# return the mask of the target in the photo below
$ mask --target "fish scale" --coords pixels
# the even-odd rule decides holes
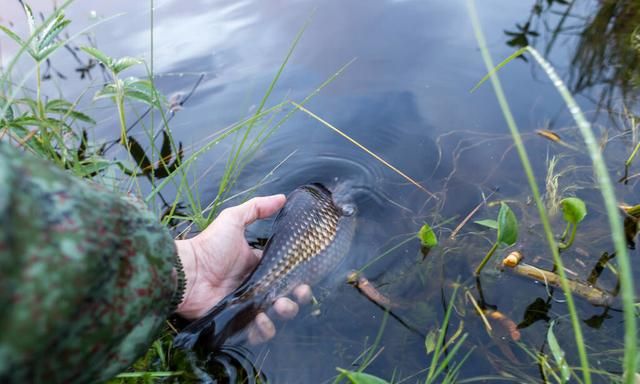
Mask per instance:
[[[174,343],[177,347],[190,348],[199,345],[209,350],[219,348],[227,339],[243,330],[255,317],[258,313],[265,310],[278,298],[287,295],[296,287],[302,284],[314,285],[337,266],[348,252],[355,229],[355,206],[338,206],[334,203],[331,192],[320,184],[310,184],[298,188],[289,195],[285,205],[274,222],[273,234],[265,247],[260,263],[241,285],[217,304],[202,318],[192,323],[176,336]]]

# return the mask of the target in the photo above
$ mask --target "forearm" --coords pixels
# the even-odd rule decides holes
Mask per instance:
[[[173,269],[176,251],[173,239],[141,202],[129,197],[118,195],[95,184],[73,178],[65,172],[0,143],[0,267],[0,303],[3,309],[0,320],[0,381],[88,382],[107,378],[125,367],[144,351],[177,300],[178,283]]]

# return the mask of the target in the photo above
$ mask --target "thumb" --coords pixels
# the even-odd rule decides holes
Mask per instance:
[[[250,224],[257,220],[269,217],[282,208],[287,198],[282,194],[260,197],[253,198],[240,205],[226,209],[227,214],[233,219],[241,223],[245,226]]]

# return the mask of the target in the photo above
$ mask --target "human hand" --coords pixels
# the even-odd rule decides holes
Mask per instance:
[[[186,280],[186,285],[184,297],[176,312],[184,317],[192,319],[203,316],[208,310],[239,286],[258,263],[262,253],[260,250],[250,248],[244,236],[246,226],[257,220],[266,218],[277,212],[284,204],[286,199],[284,195],[275,195],[254,198],[240,205],[223,210],[218,216],[203,232],[191,239],[176,241],[176,247],[184,269]],[[266,314],[260,312],[248,332],[249,342],[256,343],[265,341],[275,336],[275,326]],[[287,298],[279,298],[272,307],[278,315],[286,319],[294,317],[298,311],[298,304]],[[308,302],[311,297],[310,286],[302,285],[294,290],[293,294],[299,303]]]

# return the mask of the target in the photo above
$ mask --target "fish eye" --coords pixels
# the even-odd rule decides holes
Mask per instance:
[[[341,208],[342,214],[345,216],[351,216],[355,214],[356,212],[356,206],[353,204],[344,204],[339,208]]]

